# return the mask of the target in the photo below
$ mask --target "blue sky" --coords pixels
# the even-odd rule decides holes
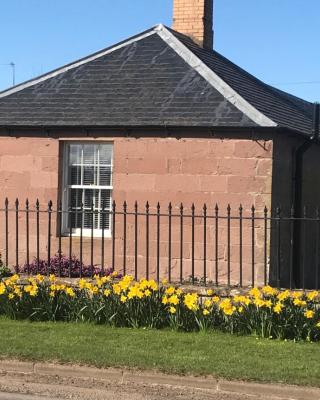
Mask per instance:
[[[0,64],[16,62],[16,81],[20,82],[29,79],[89,54],[148,28],[160,22],[170,26],[172,17],[172,0],[0,0]],[[215,0],[215,49],[242,67],[268,83],[311,101],[320,101],[320,53],[319,48],[320,26],[319,22],[320,8],[320,0]],[[12,80],[10,66],[0,65],[0,91],[10,86]]]

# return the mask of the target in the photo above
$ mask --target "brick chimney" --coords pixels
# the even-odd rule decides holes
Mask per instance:
[[[192,40],[204,48],[211,49],[213,48],[213,0],[174,0],[173,21],[173,29],[186,35],[190,36]]]

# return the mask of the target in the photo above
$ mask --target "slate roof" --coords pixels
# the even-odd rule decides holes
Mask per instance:
[[[258,80],[216,52],[203,49],[192,42],[189,38],[161,25],[151,29],[110,48],[106,49],[40,77],[16,86],[0,93],[0,127],[35,126],[53,127],[64,126],[95,126],[177,126],[250,127],[258,126],[290,128],[304,134],[310,134],[312,123],[312,104],[271,87]]]

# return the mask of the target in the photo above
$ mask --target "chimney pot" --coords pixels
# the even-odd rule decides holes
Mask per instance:
[[[173,21],[173,29],[190,37],[195,42],[204,48],[211,49],[213,48],[213,0],[174,0]]]

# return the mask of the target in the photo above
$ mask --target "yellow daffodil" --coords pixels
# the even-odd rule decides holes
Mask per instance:
[[[303,307],[307,305],[307,302],[303,300],[301,300],[298,298],[294,298],[293,303],[296,306]]]
[[[120,295],[121,291],[121,288],[119,284],[117,283],[115,284],[113,284],[112,287],[113,291],[116,295]]]
[[[204,304],[205,309],[206,308],[210,308],[212,305],[212,300],[210,299],[206,299],[203,304]]]
[[[31,290],[29,292],[30,296],[35,297],[38,293],[38,288],[37,286],[33,286]]]
[[[111,290],[109,289],[105,289],[103,293],[105,297],[109,297],[111,293]]]
[[[310,301],[312,301],[317,297],[318,297],[319,294],[318,291],[311,291],[313,292],[309,292],[307,295],[307,299]]]
[[[162,304],[166,305],[167,303],[168,305],[168,297],[167,296],[163,296],[162,299]]]
[[[2,281],[0,284],[0,295],[4,294],[6,291],[6,287],[4,283]]]
[[[184,303],[189,310],[196,311],[198,308],[198,295],[195,293],[187,293],[184,297]]]
[[[68,296],[73,297],[75,297],[75,293],[73,289],[71,287],[67,287],[65,290],[65,292]]]
[[[43,275],[39,274],[37,274],[36,277],[37,282],[40,283],[44,282],[44,278],[45,279]]]
[[[286,291],[280,292],[277,296],[278,300],[281,302],[285,300],[290,297],[290,292],[288,290],[284,290]]]
[[[274,288],[268,285],[262,288],[262,293],[267,296],[273,296],[277,294],[277,290]]]
[[[257,298],[261,297],[261,293],[259,289],[257,288],[253,288],[249,291],[249,295],[253,297]]]
[[[277,302],[273,309],[273,310],[276,314],[280,314],[284,306],[281,302]]]
[[[123,295],[121,295],[120,300],[123,304],[124,303],[127,301],[127,296]]]
[[[176,308],[172,306],[169,308],[169,312],[172,314],[175,314],[176,312]]]
[[[302,298],[304,293],[301,291],[294,291],[291,293],[291,297],[294,299],[301,299],[301,296]]]
[[[208,316],[206,315],[210,314],[210,311],[208,309],[204,309],[203,311],[203,315]]]
[[[174,294],[175,292],[175,288],[171,286],[169,287],[165,290],[165,294],[170,296]]]
[[[175,305],[179,304],[179,299],[177,295],[175,294],[173,295],[168,298],[168,302],[171,304]]]
[[[314,317],[315,313],[315,312],[311,310],[307,310],[304,312],[304,316],[308,319],[312,319]]]
[[[207,293],[208,296],[212,296],[213,294],[213,290],[212,289],[208,289],[206,293]]]
[[[217,303],[221,300],[220,299],[218,296],[214,296],[213,298],[212,296],[212,302],[216,304]]]
[[[78,286],[80,290],[86,289],[87,287],[87,283],[88,283],[85,279],[81,278],[78,283]]]

